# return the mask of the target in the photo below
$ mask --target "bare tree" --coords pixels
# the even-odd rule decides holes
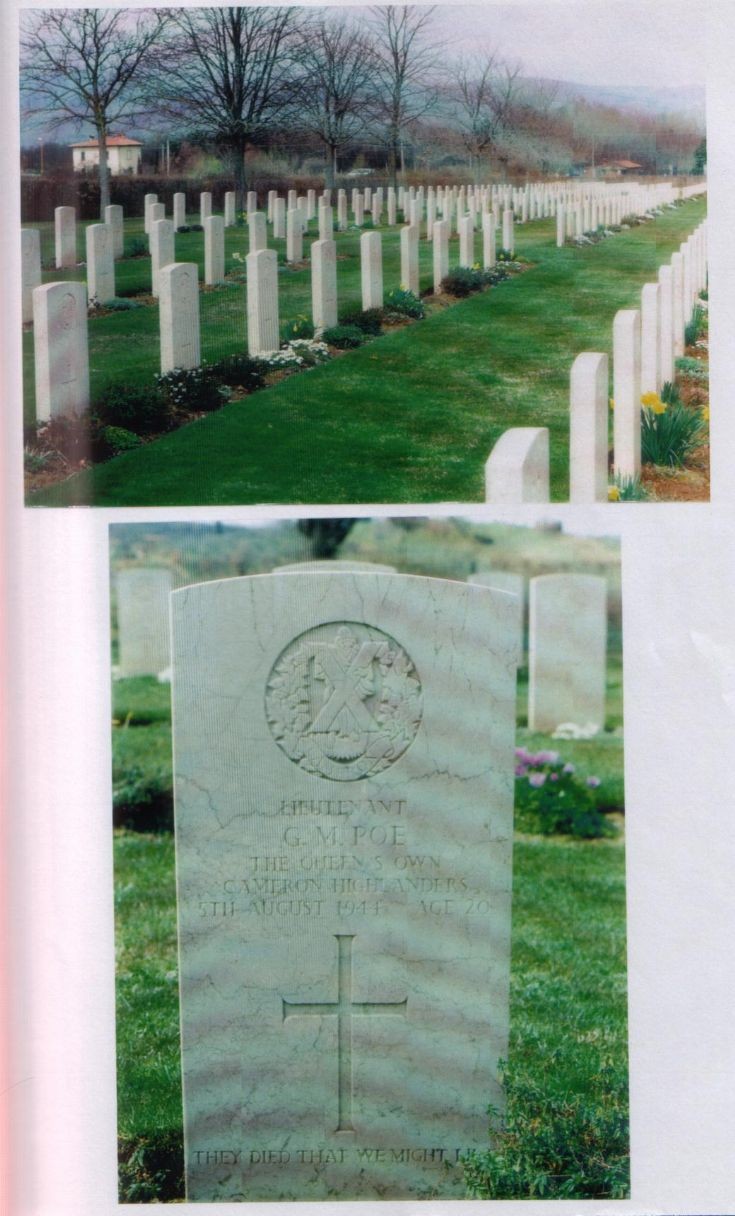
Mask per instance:
[[[455,73],[455,117],[462,141],[469,154],[474,168],[494,150],[501,136],[510,125],[514,106],[519,100],[520,63],[512,65],[502,60],[495,51],[488,50],[462,57],[457,63]]]
[[[78,126],[90,123],[96,132],[99,150],[100,215],[110,201],[107,138],[117,124],[136,121],[145,110],[145,83],[153,52],[167,22],[167,14],[158,10],[81,9],[48,9],[29,13],[21,39],[21,86],[28,100],[27,114],[43,114],[51,128],[71,122]]]
[[[379,115],[385,128],[388,151],[388,168],[393,185],[397,182],[398,165],[402,163],[402,135],[408,124],[419,118],[431,108],[436,98],[436,90],[430,77],[439,63],[440,49],[437,44],[427,40],[436,6],[381,5],[370,8],[371,24],[377,56],[377,80],[380,86]]]
[[[264,135],[292,97],[293,74],[299,48],[300,10],[291,7],[245,6],[239,7],[174,9],[170,15],[175,34],[167,43],[166,53],[161,57],[155,90],[158,103],[169,116],[190,125],[191,132],[212,142],[229,159],[240,205],[246,188],[245,148]]]
[[[338,154],[352,138],[364,132],[374,100],[375,56],[370,38],[345,16],[336,17],[328,13],[319,17],[305,34],[300,55],[302,73],[301,86],[296,95],[297,123],[316,135],[323,145],[326,153],[326,184],[334,187],[338,166]]]

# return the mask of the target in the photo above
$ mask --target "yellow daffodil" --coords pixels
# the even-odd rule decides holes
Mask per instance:
[[[620,500],[620,491],[619,487],[615,486],[609,486],[608,489],[608,501],[615,502]]]
[[[641,397],[641,404],[646,407],[651,408],[655,407],[658,404],[660,404],[660,398],[657,392],[646,392]]]
[[[701,411],[701,415],[704,421],[709,422],[710,418],[710,410],[709,405],[705,405]]]
[[[662,402],[658,397],[655,403],[653,403],[648,407],[654,415],[661,415],[665,413],[667,408],[666,403]]]
[[[614,410],[615,408],[615,403],[613,397],[609,397],[609,406],[610,410]]]

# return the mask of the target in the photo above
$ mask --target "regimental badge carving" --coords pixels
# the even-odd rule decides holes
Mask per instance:
[[[334,780],[349,781],[371,777],[391,766],[404,753],[416,737],[422,714],[421,684],[412,660],[397,642],[379,629],[355,622],[334,622],[313,628],[294,639],[276,660],[268,679],[265,700],[266,716],[275,741],[292,761],[305,770]]]

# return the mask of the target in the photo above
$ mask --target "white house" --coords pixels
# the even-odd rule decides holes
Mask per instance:
[[[110,134],[107,138],[108,169],[112,175],[135,174],[140,171],[141,154],[142,146],[141,142],[123,135]],[[71,144],[73,159],[73,168],[75,172],[85,172],[96,168],[99,163],[99,144],[97,138]]]

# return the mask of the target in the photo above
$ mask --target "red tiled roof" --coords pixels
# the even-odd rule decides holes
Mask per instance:
[[[141,142],[122,135],[109,135],[106,142],[108,147],[133,146],[142,146]],[[96,148],[100,145],[97,139],[92,139],[70,144],[69,146],[73,148]]]

